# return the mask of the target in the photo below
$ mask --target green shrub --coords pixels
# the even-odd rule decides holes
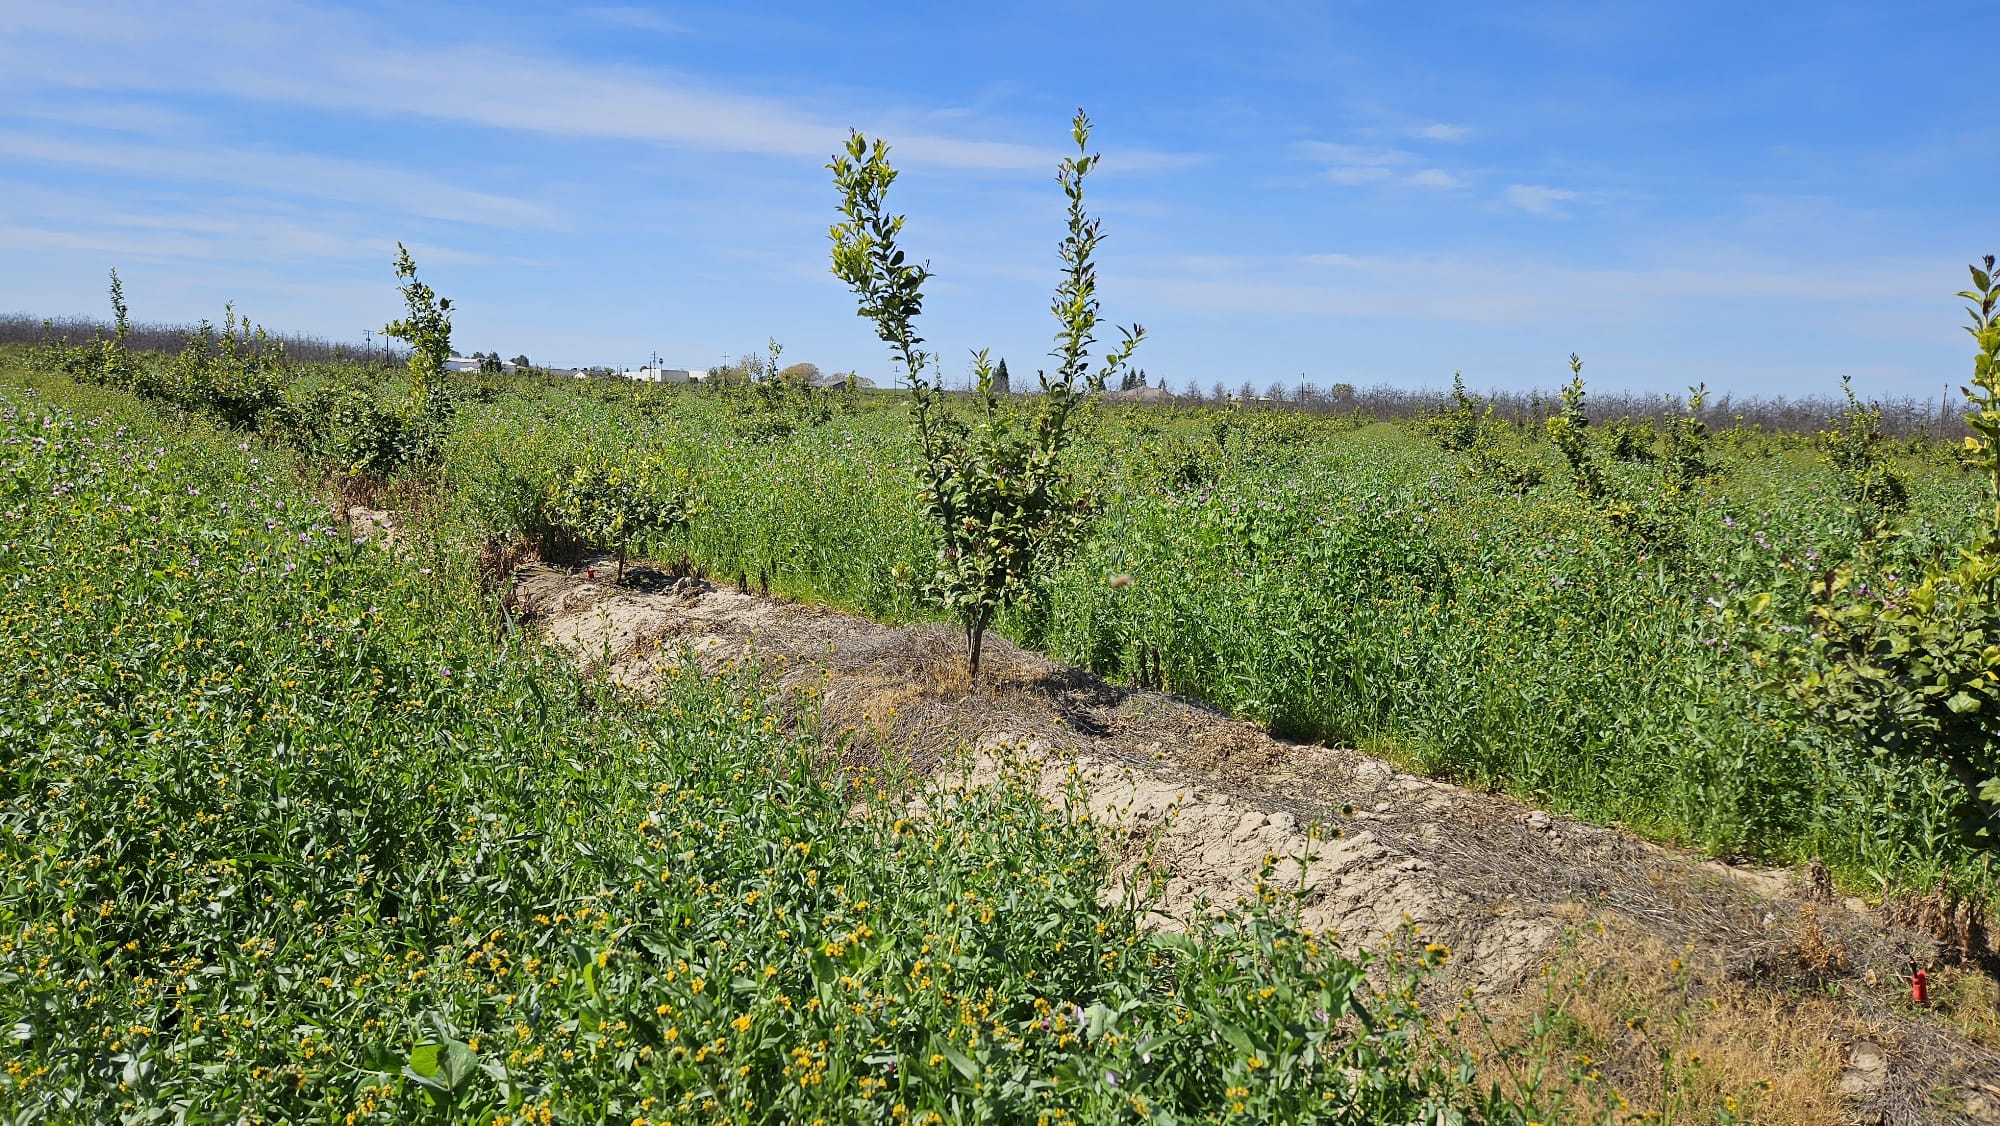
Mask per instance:
[[[1685,500],[1699,482],[1718,472],[1709,455],[1710,437],[1702,415],[1707,399],[1706,385],[1690,387],[1684,412],[1669,419],[1665,436],[1665,452],[1662,458],[1662,487],[1672,498]]]
[[[1603,429],[1605,450],[1616,461],[1645,463],[1655,459],[1654,446],[1657,440],[1657,434],[1650,418],[1636,421],[1626,417],[1607,423]]]
[[[407,464],[423,461],[431,452],[425,445],[428,436],[411,426],[402,404],[390,401],[374,389],[345,381],[304,388],[295,386],[273,414],[272,432],[310,459],[348,477],[388,478]]]
[[[1470,453],[1478,446],[1485,428],[1491,424],[1494,412],[1493,404],[1487,403],[1483,411],[1478,409],[1477,400],[1467,392],[1462,373],[1454,372],[1451,402],[1423,422],[1423,429],[1445,453]]]
[[[184,336],[181,350],[163,365],[157,385],[135,388],[173,404],[184,411],[203,413],[230,429],[257,430],[284,401],[288,379],[283,343],[269,338],[261,326],[253,331],[247,315],[238,322],[232,306],[227,309],[220,334],[205,320]]]
[[[1907,510],[1909,496],[1903,477],[1894,467],[1880,429],[1881,409],[1861,403],[1853,393],[1850,377],[1842,376],[1842,388],[1846,398],[1846,407],[1816,439],[1822,459],[1836,472],[1842,497],[1866,541],[1879,536]]]
[[[450,433],[454,410],[445,368],[452,351],[451,300],[439,298],[433,289],[419,280],[415,262],[399,241],[396,271],[406,306],[406,314],[384,327],[384,335],[407,342],[411,347],[408,369],[410,380],[410,404],[403,414],[403,429],[410,439],[405,444],[411,460],[436,462]]]
[[[691,479],[685,468],[672,468],[657,460],[643,457],[625,461],[614,458],[600,458],[571,467],[551,481],[543,498],[540,511],[544,526],[565,543],[614,551],[618,560],[618,576],[622,582],[628,545],[637,536],[680,529],[687,525],[693,508]]]
[[[88,344],[70,345],[49,337],[30,354],[30,365],[37,370],[104,386],[138,390],[144,377],[143,367],[128,346],[130,335],[129,311],[123,297],[122,282],[114,268],[110,273],[109,294],[114,320],[114,334],[108,338],[98,335]]]
[[[1573,352],[1569,359],[1573,379],[1562,389],[1562,410],[1546,421],[1546,431],[1568,465],[1572,484],[1578,494],[1587,500],[1598,501],[1606,497],[1609,487],[1607,477],[1597,457],[1597,452],[1584,406],[1586,393],[1581,375],[1582,359]]]
[[[1970,301],[1976,351],[1966,419],[1974,433],[1965,442],[1966,456],[1988,486],[1976,538],[1953,562],[1936,561],[1919,577],[1876,570],[1866,553],[1813,581],[1803,629],[1775,622],[1769,592],[1750,598],[1743,611],[1752,629],[1752,655],[1768,689],[1802,705],[1824,723],[1857,733],[1868,748],[1890,758],[1942,766],[1960,785],[1968,807],[1970,835],[1989,850],[2000,822],[2000,315],[2000,287],[1993,280],[1993,256],[1971,267],[1973,288],[1958,295]],[[1842,491],[1857,502],[1874,504],[1885,478],[1869,435],[1869,414],[1852,403],[1829,444],[1829,460],[1842,470]]]

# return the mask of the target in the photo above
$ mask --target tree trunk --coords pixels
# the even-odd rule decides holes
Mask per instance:
[[[2000,820],[2000,811],[1981,796],[1981,790],[1986,780],[1972,764],[1958,756],[1947,753],[1940,756],[1950,773],[1965,789],[1973,809],[1987,821],[1987,828]]]
[[[975,615],[966,625],[967,649],[967,663],[969,680],[976,682],[980,673],[983,642],[983,636],[988,624],[988,615],[982,612]]]

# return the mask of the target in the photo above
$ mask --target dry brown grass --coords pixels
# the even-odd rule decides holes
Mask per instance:
[[[1976,967],[1958,966],[1938,969],[1930,974],[1930,1009],[1943,1026],[1964,1039],[1990,1049],[2000,1049],[2000,983]]]
[[[477,574],[481,591],[489,593],[511,586],[509,581],[517,570],[540,560],[535,542],[519,534],[506,537],[492,537],[482,543],[477,558]],[[515,610],[511,590],[508,594],[508,610]]]
[[[842,745],[841,764],[853,768],[892,763],[918,777],[930,772],[940,761],[987,736],[1018,731],[1027,704],[1040,692],[1044,670],[995,644],[977,684],[970,679],[954,633],[941,627],[910,629],[902,646],[892,653],[873,653],[872,660],[856,661],[829,675],[817,718],[821,740]]]
[[[1539,984],[1457,1023],[1457,1040],[1478,1057],[1485,1078],[1512,1087],[1562,1091],[1587,1120],[1686,1122],[1744,1121],[1804,1126],[1842,1120],[1836,1084],[1844,1070],[1847,1044],[1865,1038],[1882,1042],[1883,1032],[1859,1018],[1850,1006],[1824,991],[1784,991],[1728,978],[1720,961],[1625,928],[1594,922],[1575,928]]]
[[[1995,953],[1988,934],[1985,903],[1981,900],[1958,896],[1947,886],[1923,892],[1909,892],[1893,897],[1882,905],[1881,911],[1884,922],[1931,936],[1936,943],[1939,959],[1949,963],[1990,960]]]

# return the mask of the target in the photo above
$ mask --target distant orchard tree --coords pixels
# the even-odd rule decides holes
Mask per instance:
[[[528,369],[534,366],[526,355],[522,354],[512,358],[509,362],[518,369]]]
[[[1184,394],[1190,400],[1197,403],[1202,401],[1203,396],[1199,383],[1191,379],[1187,383]]]
[[[1211,398],[1213,402],[1220,403],[1227,401],[1229,395],[1226,387],[1222,382],[1218,381],[1213,384]]]
[[[1286,387],[1281,381],[1272,381],[1267,390],[1266,397],[1274,402],[1283,401],[1286,397]]]
[[[821,370],[814,364],[807,362],[801,362],[784,367],[779,373],[779,378],[787,383],[802,384],[810,383],[821,377]]]
[[[1246,379],[1238,390],[1238,397],[1244,401],[1253,401],[1257,396],[1256,391],[1252,382]]]
[[[496,373],[502,371],[502,362],[496,351],[491,353],[475,353],[474,358],[478,360],[478,369],[483,373]]]
[[[710,368],[707,374],[707,382],[714,385],[743,383],[750,381],[762,371],[762,361],[754,357]]]

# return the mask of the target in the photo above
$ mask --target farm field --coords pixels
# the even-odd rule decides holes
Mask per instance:
[[[1144,5],[256,4],[94,6],[15,0],[4,8],[0,311],[0,1126],[2000,1126],[2000,256],[1977,244],[2000,158],[1965,27],[1917,5],[1653,6]]]
[[[1074,471],[1098,497],[1088,532],[1034,612],[1003,615],[997,628],[1016,641],[1113,680],[1165,688],[1262,723],[1281,736],[1368,748],[1420,771],[1730,857],[1785,865],[1818,858],[1846,882],[1920,886],[1985,868],[1962,842],[1958,786],[1940,770],[1873,756],[1840,733],[1785,712],[1758,690],[1720,612],[1755,591],[1796,615],[1814,578],[1856,555],[1862,532],[1810,436],[1724,430],[1711,438],[1712,472],[1677,497],[1661,487],[1663,438],[1608,465],[1616,485],[1642,507],[1637,521],[1579,499],[1555,450],[1532,429],[1498,428],[1507,453],[1497,468],[1443,449],[1421,426],[1271,412],[1109,405],[1089,419]],[[635,545],[653,558],[684,561],[721,580],[899,622],[930,616],[916,581],[933,565],[912,468],[918,456],[901,403],[888,395],[830,400],[809,413],[775,415],[741,392],[526,382],[494,388],[489,401],[466,406],[446,462],[452,520],[472,539],[545,535],[534,498],[560,468],[590,458],[653,467],[699,505],[688,525]],[[1908,532],[1876,566],[1911,572],[1952,553],[1975,533],[1979,483],[1955,467],[1950,445],[1897,442],[1896,470],[1908,483]],[[1497,478],[1511,465],[1540,471],[1543,481],[1525,490]]]
[[[76,382],[45,354],[4,359],[5,705],[4,989],[13,1026],[0,1098],[44,1118],[306,1121],[1409,1120],[1443,1113],[1502,1123],[1619,1115],[1578,1033],[1552,1040],[1528,1004],[1543,1055],[1471,1044],[1417,999],[1451,951],[1414,935],[1383,960],[1340,953],[1275,886],[1187,934],[1141,926],[1141,904],[1104,893],[1115,850],[1029,771],[971,791],[839,764],[851,745],[809,721],[823,703],[812,686],[737,665],[660,674],[640,699],[538,641],[508,609],[516,565],[536,557],[623,570],[603,549],[776,597],[909,624],[937,618],[914,578],[930,566],[905,405],[897,396],[473,377],[430,388],[451,424],[429,430],[393,409],[410,391],[380,370],[267,362],[225,349],[210,363],[104,349]],[[1858,554],[1862,527],[1809,438],[1739,431],[1710,436],[1704,472],[1674,484],[1669,437],[1635,430],[1599,462],[1620,507],[1582,497],[1539,430],[1496,425],[1464,444],[1449,404],[1424,423],[1098,404],[1081,415],[1073,471],[1093,495],[1084,533],[1038,605],[1001,616],[999,632],[1082,672],[1203,702],[1289,737],[1366,749],[1414,770],[1739,861],[1824,864],[1847,891],[1978,906],[1992,890],[1960,828],[1961,792],[1941,770],[1877,756],[1758,692],[1725,612],[1756,591],[1796,616],[1816,572]],[[1891,447],[1909,529],[1873,566],[1916,569],[1972,536],[1977,490],[1944,447],[1911,440]],[[1984,979],[1973,974],[1917,1071],[1951,1087],[1986,1050]],[[1734,1114],[1757,1091],[1670,1067],[1652,1081],[1652,1105]],[[660,518],[612,543],[576,515],[608,483]],[[1831,1035],[1750,1061],[1814,1076],[1820,1103],[1847,1050]],[[1783,986],[1859,989],[1859,947]],[[1874,1000],[1824,1026],[1868,1030],[1907,1019]],[[394,511],[398,533],[341,515],[355,499]]]
[[[1274,899],[1192,937],[1139,932],[1131,907],[1102,902],[1096,829],[1020,786],[989,787],[940,801],[919,821],[821,775],[821,749],[781,720],[790,707],[735,676],[675,677],[652,708],[626,701],[498,618],[471,551],[418,535],[393,544],[336,518],[276,444],[194,420],[167,424],[133,398],[10,370],[0,397],[0,481],[4,790],[0,790],[0,999],[9,1021],[0,1104],[22,1121],[518,1122],[1111,1120],[1158,1114],[1215,1120],[1410,1120],[1458,1108],[1486,1121],[1525,1121],[1532,1110],[1473,1086],[1412,1001],[1423,949],[1375,974],[1286,924]]]

